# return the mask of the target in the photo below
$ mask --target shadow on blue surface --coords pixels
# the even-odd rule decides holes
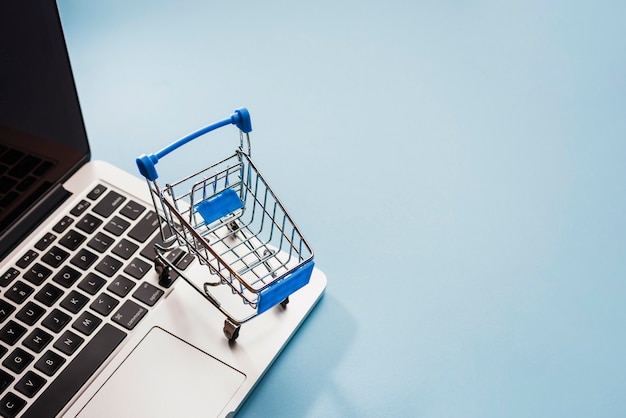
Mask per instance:
[[[356,334],[356,322],[345,309],[337,298],[327,292],[276,361],[263,378],[263,383],[254,390],[239,411],[237,416],[266,416],[270,417],[293,416],[305,416],[311,413],[320,398],[326,394],[332,397],[334,412],[344,416],[357,416],[357,407],[350,404],[349,400],[341,401],[341,395],[333,377],[334,372],[353,342]],[[338,406],[344,410],[337,411]]]

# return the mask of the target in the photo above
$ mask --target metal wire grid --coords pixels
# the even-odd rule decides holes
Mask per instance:
[[[215,285],[222,283],[227,284],[249,304],[255,309],[259,293],[298,266],[312,258],[312,252],[298,229],[247,154],[240,149],[231,156],[175,183],[167,184],[161,192],[154,181],[151,187],[153,198],[161,202],[166,223],[162,230],[164,237],[168,236],[198,256],[201,263],[208,265],[211,273],[218,276],[219,280],[208,284]],[[227,189],[233,189],[243,202],[243,207],[225,217],[207,225],[195,209],[198,204]]]

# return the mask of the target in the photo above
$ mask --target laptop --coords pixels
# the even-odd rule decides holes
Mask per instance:
[[[289,304],[278,304],[243,325],[236,341],[225,337],[225,316],[174,271],[171,281],[161,279],[155,267],[156,243],[162,243],[160,216],[156,214],[145,178],[123,171],[106,162],[90,160],[90,152],[56,4],[49,0],[1,2],[0,11],[0,417],[42,417],[233,416],[325,291],[326,277],[315,267],[307,284],[289,296]],[[177,255],[176,266],[187,277],[203,279],[210,271],[190,252]]]

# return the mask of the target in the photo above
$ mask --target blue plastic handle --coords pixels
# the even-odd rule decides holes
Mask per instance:
[[[196,138],[226,125],[233,124],[237,126],[242,132],[247,133],[252,131],[251,121],[249,111],[245,108],[237,108],[231,116],[223,120],[216,122],[190,134],[172,143],[155,154],[144,154],[136,158],[136,163],[140,173],[148,180],[153,181],[159,177],[155,166],[160,159],[185,144]]]

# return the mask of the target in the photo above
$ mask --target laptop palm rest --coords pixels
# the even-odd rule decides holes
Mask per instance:
[[[154,417],[197,416],[199,410],[204,416],[215,416],[219,414],[246,378],[244,374],[158,327],[154,327],[124,361],[81,411],[77,417],[132,417],[145,416]]]

